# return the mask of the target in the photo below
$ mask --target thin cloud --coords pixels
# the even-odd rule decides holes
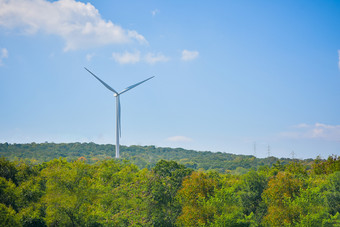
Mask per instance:
[[[340,142],[340,125],[328,125],[320,123],[315,123],[314,125],[302,124],[297,125],[292,128],[296,128],[295,129],[291,131],[281,133],[281,136],[289,138],[298,139],[319,139],[323,140]]]
[[[95,54],[93,53],[89,54],[87,54],[86,57],[87,61],[91,61]]]
[[[155,15],[160,13],[160,10],[156,9],[151,11],[152,16],[156,16]]]
[[[2,48],[1,50],[0,57],[0,66],[3,66],[3,59],[8,58],[8,50],[6,48]]]
[[[136,63],[140,61],[140,53],[139,51],[133,52],[135,53],[127,52],[127,51],[123,53],[112,53],[112,56],[115,61],[121,64]]]
[[[166,139],[167,141],[174,142],[191,142],[192,140],[191,138],[183,136],[172,136],[174,137],[170,137]]]
[[[196,59],[199,55],[199,53],[200,52],[196,51],[183,50],[182,53],[181,59],[184,61],[188,61]]]
[[[309,125],[304,123],[300,123],[302,124],[299,124],[292,127],[299,128],[307,128],[311,126]]]
[[[97,9],[90,3],[84,3],[73,0],[62,0],[50,2],[46,0],[12,0],[7,1],[1,1],[0,6],[0,26],[10,29],[17,29],[26,34],[34,34],[38,32],[43,32],[49,34],[57,35],[63,38],[66,43],[64,50],[66,51],[111,44],[121,44],[136,41],[143,44],[147,43],[146,39],[140,34],[133,30],[126,30],[110,21],[103,20]]]
[[[166,62],[170,59],[169,58],[160,53],[155,54],[153,53],[150,53],[146,54],[144,58],[145,62],[149,63],[150,64],[154,64],[158,62]]]

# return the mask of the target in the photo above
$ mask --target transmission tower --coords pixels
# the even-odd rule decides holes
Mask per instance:
[[[295,154],[294,149],[291,153],[292,158],[294,161],[295,157]]]

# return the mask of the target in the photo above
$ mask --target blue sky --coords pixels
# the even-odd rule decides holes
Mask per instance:
[[[86,1],[64,0],[57,1],[35,0],[0,0],[0,142],[19,143],[42,142],[76,142],[115,143],[115,100],[112,94],[82,68],[88,68],[115,89],[119,91],[151,76],[157,76],[121,96],[122,112],[122,132],[121,145],[151,145],[244,154],[266,157],[270,146],[270,156],[285,157],[314,158],[318,155],[324,158],[332,154],[340,155],[340,1],[120,1]]]

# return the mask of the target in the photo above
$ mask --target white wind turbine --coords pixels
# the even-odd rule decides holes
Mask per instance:
[[[99,78],[93,73],[85,67],[84,68],[98,80],[108,89],[113,92],[115,97],[116,97],[116,158],[119,158],[119,138],[121,135],[121,118],[120,95],[143,83],[153,78],[154,76],[135,84],[130,86],[123,90],[124,91],[118,92],[116,91],[103,81]]]

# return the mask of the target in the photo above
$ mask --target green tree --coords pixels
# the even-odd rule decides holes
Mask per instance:
[[[254,218],[257,218],[257,222],[261,222],[263,216],[266,211],[266,209],[262,200],[262,194],[267,185],[267,180],[264,176],[257,173],[257,172],[253,170],[242,176],[240,186],[240,192],[239,190],[238,194],[240,197],[241,202],[243,209],[244,214],[246,215],[250,215],[251,213],[255,214]]]
[[[98,193],[91,187],[93,183],[92,177],[94,170],[91,166],[80,161],[69,163],[64,159],[60,159],[49,162],[46,168],[42,170],[42,175],[46,180],[46,193],[42,198],[42,203],[46,208],[46,216],[45,220],[47,224],[51,226],[55,225],[60,226],[82,226],[96,223],[93,216],[90,214],[93,207],[93,202]]]
[[[2,177],[6,179],[6,180],[10,180],[16,184],[17,183],[16,179],[16,175],[18,171],[17,170],[14,163],[10,161],[3,157],[0,157],[0,177]]]
[[[18,207],[17,204],[18,200],[17,189],[15,185],[12,181],[11,178],[8,182],[5,178],[1,177],[0,178],[0,203],[6,205],[4,206],[10,207],[16,211],[18,211]]]
[[[148,203],[148,214],[149,218],[154,226],[174,226],[177,218],[181,211],[181,207],[179,203],[176,198],[177,193],[182,184],[183,178],[189,175],[192,171],[184,166],[177,163],[173,161],[160,160],[153,169],[152,174],[148,184],[148,192],[150,196],[150,199]]]
[[[329,218],[328,208],[326,204],[326,200],[324,194],[324,188],[325,182],[324,176],[319,176],[313,175],[305,182],[305,186],[300,191],[300,195],[294,200],[294,204],[298,207],[299,216],[299,220],[295,222],[297,226],[309,226],[314,227],[323,226],[323,220]]]
[[[238,176],[226,175],[221,181],[221,188],[215,187],[213,195],[209,199],[205,199],[204,203],[206,210],[210,211],[213,216],[208,222],[208,225],[215,226],[235,226],[233,227],[242,226],[249,226],[250,223],[254,222],[254,216],[252,212],[249,216],[244,215],[243,211],[242,202],[238,194],[241,187],[241,181]]]
[[[331,174],[329,175],[327,181],[327,183],[325,187],[326,191],[324,193],[326,197],[327,204],[331,215],[335,215],[336,213],[340,213],[340,171],[338,171]]]
[[[16,213],[11,206],[9,207],[1,203],[0,204],[0,225],[3,226],[12,227],[16,227],[21,226],[19,219],[19,218]]]
[[[46,186],[45,185],[45,180],[38,176],[33,176],[28,180],[20,184],[17,189],[18,191],[18,201],[20,209],[19,215],[23,226],[46,226],[44,218],[45,212],[45,207],[41,205],[40,200],[45,193]]]

